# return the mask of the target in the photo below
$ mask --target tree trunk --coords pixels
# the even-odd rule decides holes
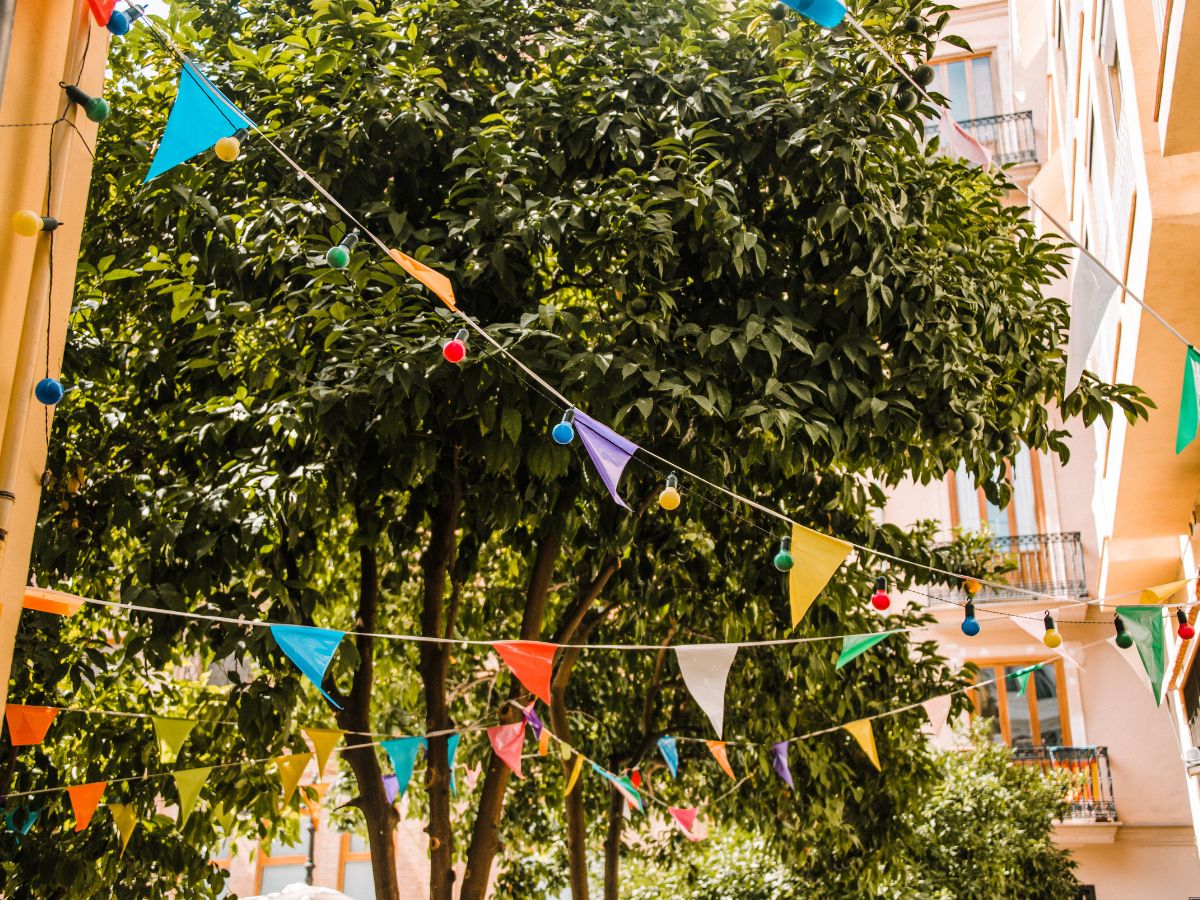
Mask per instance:
[[[577,785],[564,799],[565,814],[567,826],[567,846],[570,884],[572,900],[588,900],[590,894],[587,853],[587,826],[582,785]],[[571,740],[568,714],[565,698],[566,687],[570,672],[579,653],[577,649],[564,650],[564,656],[552,681],[550,716],[553,732],[569,744]],[[569,768],[575,764],[573,758],[564,762],[564,776],[569,778]]]
[[[430,540],[421,562],[423,575],[422,634],[438,638],[453,631],[453,622],[447,621],[454,611],[445,609],[446,580],[455,555],[455,539],[461,496],[457,450],[453,450],[451,478],[441,487],[437,505],[431,513]],[[448,734],[429,738],[427,785],[429,800],[429,822],[427,828],[429,839],[430,874],[429,888],[431,900],[452,900],[455,875],[453,868],[453,837],[447,751]],[[452,727],[446,699],[446,687],[449,645],[422,641],[419,646],[421,675],[424,692],[427,732],[445,731]]]
[[[604,846],[604,900],[619,900],[619,871],[621,836],[623,825],[624,808],[627,801],[619,791],[610,788],[610,800],[608,810],[608,826]],[[618,768],[617,762],[610,762],[610,768]]]

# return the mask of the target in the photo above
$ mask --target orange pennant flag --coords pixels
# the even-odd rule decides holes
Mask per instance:
[[[331,786],[329,782],[322,782],[305,786],[301,793],[308,814],[315,827],[319,826],[322,800]]]
[[[388,254],[411,276],[421,282],[432,291],[452,310],[457,310],[455,298],[450,280],[443,274],[436,271],[396,249],[391,249]]]
[[[726,752],[726,741],[706,740],[708,748],[713,756],[717,761],[723,771],[732,779],[737,779],[728,760]]]
[[[15,746],[27,746],[41,743],[59,710],[53,707],[26,706],[11,703],[7,705],[5,714],[9,730],[11,743]]]
[[[538,756],[545,756],[548,754],[550,742],[550,735],[547,729],[543,729],[538,739]]]
[[[102,781],[68,787],[69,798],[76,821],[75,832],[82,832],[87,828],[99,803],[100,798],[107,785],[107,781]]]
[[[515,676],[525,688],[548,705],[551,701],[550,690],[551,673],[554,654],[558,648],[556,644],[537,641],[496,641],[492,645]]]
[[[85,600],[74,595],[54,590],[26,586],[22,604],[24,609],[44,612],[64,616],[70,616],[77,612]]]

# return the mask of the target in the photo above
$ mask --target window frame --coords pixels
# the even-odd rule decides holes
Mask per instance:
[[[1032,691],[1027,689],[1025,696],[1029,706],[1030,726],[1034,747],[1053,746],[1073,746],[1064,664],[1062,658],[1046,661],[1044,657],[1030,656],[1015,656],[997,660],[973,661],[980,673],[980,680],[987,680],[986,671],[998,679],[994,683],[997,689],[997,713],[1002,741],[1008,747],[1012,747],[1011,727],[1008,712],[1007,667],[1021,668],[1043,662],[1043,668],[1054,668],[1056,681],[1059,717],[1062,729],[1062,744],[1045,745],[1041,740],[1040,719],[1037,713],[1036,679],[1030,677],[1035,686]],[[973,720],[981,715],[980,711],[981,701],[980,691],[973,687],[966,691],[972,703],[973,710],[971,715]]]
[[[307,838],[311,846],[315,848],[317,825],[308,815],[302,815],[301,820],[300,846],[304,852],[297,854],[289,854],[276,856],[271,854],[269,844],[265,847],[260,840],[256,857],[255,882],[255,891],[259,894],[263,893],[262,884],[264,869],[280,867],[287,865],[298,865],[307,868],[310,860],[308,848],[304,846]],[[310,824],[312,831],[306,833],[302,824],[307,820]]]
[[[967,52],[932,58],[927,64],[935,70],[935,78],[929,89],[940,92],[949,99],[948,84],[945,67],[952,63],[959,62],[967,63],[971,60],[979,58],[987,58],[991,93],[994,111],[986,115],[979,114],[975,108],[975,98],[973,66],[965,65],[968,110],[970,114],[967,118],[959,121],[968,121],[989,116],[998,116],[1003,114],[1000,109],[1001,94],[999,88],[995,49],[989,49],[967,53]]]

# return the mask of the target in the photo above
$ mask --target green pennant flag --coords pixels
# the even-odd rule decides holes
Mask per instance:
[[[1029,666],[1012,673],[1009,673],[1007,677],[1012,679],[1017,683],[1019,695],[1025,695],[1027,690],[1028,682],[1031,675],[1045,666],[1044,662]]]
[[[1126,630],[1134,640],[1144,667],[1148,675],[1157,705],[1161,705],[1161,693],[1166,668],[1165,637],[1162,608],[1158,606],[1122,606],[1117,608],[1117,612],[1124,622]]]
[[[839,670],[851,661],[895,632],[890,630],[876,633],[844,636],[841,651],[835,669]]]
[[[197,724],[197,720],[152,717],[153,726],[158,740],[161,763],[167,764],[174,763],[177,758],[178,754],[191,731]]]
[[[1200,352],[1189,345],[1186,353],[1185,368],[1181,399],[1176,442],[1176,453],[1179,454],[1196,436],[1200,423],[1200,369]]]
[[[201,767],[192,769],[177,771],[173,773],[179,796],[179,812],[177,820],[177,827],[182,827],[192,812],[202,787],[211,772],[212,767]]]

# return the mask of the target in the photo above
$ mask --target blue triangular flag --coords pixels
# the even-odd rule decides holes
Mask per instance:
[[[421,748],[428,746],[425,737],[404,737],[383,741],[381,745],[391,760],[397,780],[400,797],[404,795],[412,775],[417,755]]]
[[[345,633],[336,630],[294,625],[271,625],[270,630],[277,644],[306,677],[316,685],[335,708],[341,708],[321,686],[325,672]]]
[[[448,737],[447,748],[447,756],[451,791],[456,797],[456,786],[454,772],[455,758],[461,736],[458,732]]]
[[[657,744],[658,748],[668,767],[673,777],[677,777],[679,759],[678,754],[676,739],[670,736],[663,736],[658,739]]]
[[[181,70],[177,94],[149,171],[143,181],[148,181],[176,166],[213,147],[218,139],[234,135],[241,129],[253,127],[253,123],[230,101],[189,61],[185,61]]]
[[[788,6],[807,18],[826,28],[832,29],[842,22],[847,12],[846,7],[837,0],[781,0]]]

